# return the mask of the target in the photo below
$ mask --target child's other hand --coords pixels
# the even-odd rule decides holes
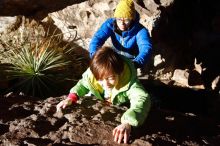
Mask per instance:
[[[122,124],[118,126],[113,130],[113,135],[115,143],[116,142],[121,143],[121,142],[123,138],[124,143],[127,143],[130,135],[131,129],[131,125],[130,125],[126,123],[122,123]]]
[[[62,101],[58,104],[57,103],[57,107],[56,105],[57,112],[59,112],[63,109],[64,109],[68,106],[72,104],[72,103],[71,99],[68,98]]]

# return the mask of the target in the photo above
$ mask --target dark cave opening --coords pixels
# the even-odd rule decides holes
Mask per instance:
[[[187,0],[183,1],[179,0],[175,0],[173,4],[169,8],[159,7],[161,11],[161,16],[159,21],[154,29],[152,33],[153,44],[155,44],[155,52],[164,56],[167,61],[166,68],[177,69],[175,68],[184,69],[193,69],[195,57],[197,59],[197,63],[202,63],[202,68],[207,69],[202,73],[202,77],[205,82],[205,86],[209,88],[212,81],[219,75],[220,71],[220,60],[219,62],[220,54],[218,53],[218,49],[220,45],[220,16],[219,1],[215,0],[207,2],[208,1],[194,0],[195,1]]]

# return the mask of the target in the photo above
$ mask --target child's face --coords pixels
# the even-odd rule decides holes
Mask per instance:
[[[98,80],[98,81],[101,85],[102,86],[105,88],[112,88],[118,84],[119,76],[117,75],[110,75],[106,77],[105,76],[102,80]]]
[[[131,23],[131,19],[123,18],[117,18],[116,21],[118,27],[121,31],[125,31],[129,28]]]

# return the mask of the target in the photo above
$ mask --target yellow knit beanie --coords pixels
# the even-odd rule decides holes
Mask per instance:
[[[133,0],[120,0],[120,1],[116,7],[114,14],[114,17],[117,18],[123,18],[134,19],[135,17],[135,9],[134,5]]]

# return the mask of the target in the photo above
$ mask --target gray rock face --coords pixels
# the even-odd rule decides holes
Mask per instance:
[[[0,25],[1,23],[0,28],[0,33],[6,33],[6,32],[9,28],[11,26],[16,23],[17,17],[16,16],[14,17],[0,17]]]

